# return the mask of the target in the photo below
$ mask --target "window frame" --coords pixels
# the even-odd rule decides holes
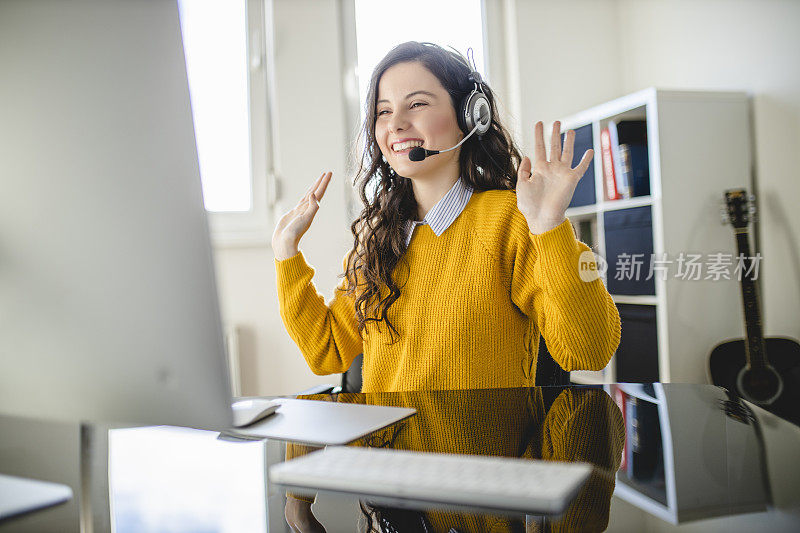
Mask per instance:
[[[342,64],[343,68],[342,77],[345,115],[344,120],[347,133],[347,145],[353,147],[357,141],[361,125],[360,120],[360,113],[361,109],[359,90],[357,39],[355,0],[339,0],[341,28],[341,36]],[[361,203],[357,188],[354,184],[349,187],[345,198],[347,219],[352,222],[360,215]],[[360,152],[351,150],[346,156],[346,175],[354,177],[359,163],[356,159]]]
[[[275,162],[274,86],[274,41],[272,0],[245,0],[247,27],[248,100],[251,201],[250,210],[239,212],[222,212],[206,211],[213,248],[244,247],[270,245],[273,226],[273,215],[278,195]]]

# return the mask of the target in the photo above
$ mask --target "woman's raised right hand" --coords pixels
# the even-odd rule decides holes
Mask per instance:
[[[293,209],[284,214],[278,223],[272,237],[272,246],[276,259],[281,260],[287,259],[297,254],[300,240],[309,228],[319,208],[319,202],[323,197],[333,172],[324,172],[311,186]]]

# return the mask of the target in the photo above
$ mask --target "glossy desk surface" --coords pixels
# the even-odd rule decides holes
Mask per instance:
[[[565,513],[559,516],[510,515],[488,509],[448,509],[413,501],[402,512],[371,502],[368,495],[318,493],[314,511],[329,531],[354,531],[385,516],[402,531],[496,531],[679,530],[681,526],[719,530],[800,530],[800,429],[713,386],[672,384],[562,387],[299,396],[311,400],[414,407],[417,415],[351,444],[423,451],[587,462],[595,466],[592,476]],[[41,531],[46,530],[79,531],[81,521],[101,531],[165,531],[288,531],[283,514],[285,493],[270,483],[267,472],[270,465],[315,450],[286,442],[239,440],[234,434],[168,427],[110,429],[102,425],[87,426],[0,417],[0,472],[71,485],[78,498],[64,505],[0,523],[0,531]]]

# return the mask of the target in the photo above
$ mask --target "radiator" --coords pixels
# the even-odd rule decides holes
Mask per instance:
[[[237,325],[229,325],[224,328],[225,343],[227,359],[229,371],[231,392],[232,396],[237,397],[242,395],[241,383],[240,360],[239,332],[241,328]]]

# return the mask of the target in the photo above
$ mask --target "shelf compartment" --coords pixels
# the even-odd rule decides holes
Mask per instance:
[[[649,152],[647,129],[646,108],[642,106],[628,113],[605,119],[599,123],[600,149],[599,159],[601,172],[597,173],[601,179],[602,190],[601,200],[614,202],[618,200],[649,196],[651,191]],[[611,199],[612,192],[615,196]]]

